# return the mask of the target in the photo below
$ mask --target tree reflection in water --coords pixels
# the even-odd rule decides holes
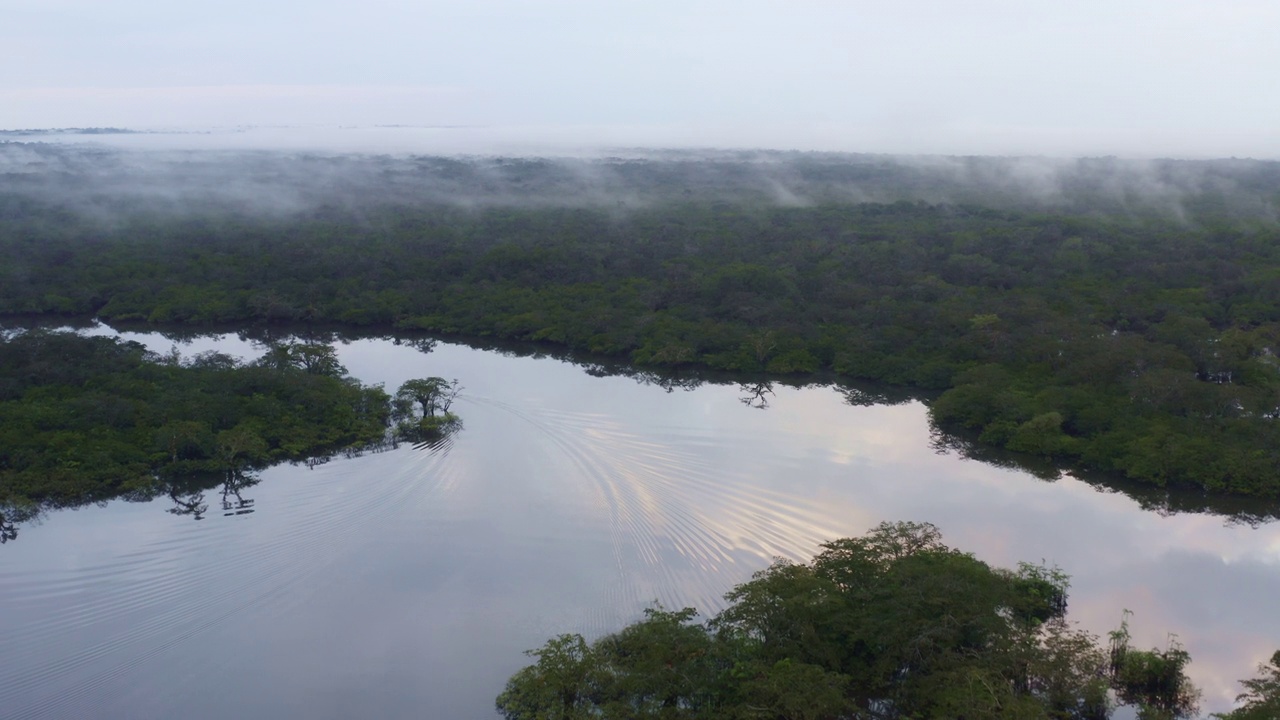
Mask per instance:
[[[463,422],[455,416],[453,420],[441,426],[431,433],[413,433],[393,439],[392,447],[398,447],[401,440],[411,443],[414,450],[426,451],[430,454],[447,453],[452,447],[456,434],[464,428]]]
[[[774,394],[772,381],[764,381],[751,384],[743,384],[739,385],[739,391],[745,394],[738,399],[746,406],[758,409],[766,409],[769,405],[769,399],[765,396]]]
[[[225,516],[251,514],[254,510],[254,499],[242,497],[243,491],[259,483],[261,478],[255,474],[238,469],[229,471],[223,477],[221,484],[221,506]],[[205,498],[205,491],[209,486],[192,486],[188,483],[174,483],[169,488],[167,494],[174,504],[167,512],[181,516],[190,516],[197,520],[203,519],[209,508]]]
[[[20,523],[37,522],[41,519],[42,509],[37,506],[26,504],[17,504],[6,502],[0,504],[0,545],[17,539]]]
[[[182,492],[175,487],[169,490],[169,496],[175,505],[166,511],[177,516],[190,515],[196,520],[201,520],[209,508],[204,502],[204,490]]]
[[[4,514],[0,514],[0,544],[3,544],[11,540],[15,540],[17,536],[17,528],[13,523],[7,520]]]
[[[260,477],[239,471],[231,471],[224,482],[222,492],[222,507],[224,511],[224,516],[242,515],[254,512],[254,500],[243,498],[241,494],[242,491],[259,483]]]

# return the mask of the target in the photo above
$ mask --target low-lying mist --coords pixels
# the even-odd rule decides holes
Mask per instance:
[[[1158,216],[1189,222],[1212,219],[1277,221],[1280,204],[1280,162],[1249,160],[1143,160],[1087,158],[908,156],[756,150],[615,150],[559,156],[373,154],[290,150],[200,149],[138,149],[98,143],[49,142],[39,135],[14,136],[0,144],[0,194],[103,218],[134,211],[169,212],[227,211],[286,215],[323,208],[346,209],[388,205],[541,206],[636,208],[674,202],[721,202],[789,206],[829,204],[919,202],[1041,212]]]

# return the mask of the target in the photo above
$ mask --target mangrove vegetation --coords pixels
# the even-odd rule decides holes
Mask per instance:
[[[316,461],[334,453],[376,449],[402,440],[416,441],[441,438],[461,422],[447,410],[462,388],[441,378],[410,379],[393,398],[378,385],[365,385],[348,376],[331,345],[302,342],[275,343],[259,358],[248,363],[216,351],[182,357],[176,350],[156,355],[133,341],[35,329],[0,339],[0,542],[16,538],[16,523],[44,509],[75,506],[122,496],[140,501],[168,494],[175,514],[202,516],[207,509],[203,492],[220,484],[226,511],[248,507],[240,493],[257,482],[254,471],[278,462]],[[406,406],[407,399],[421,397],[428,403],[419,413]]]
[[[1157,486],[1248,496],[1280,497],[1280,227],[1275,218],[1280,178],[1276,163],[1083,162],[1055,171],[1051,189],[1017,190],[1027,166],[997,159],[912,164],[857,156],[713,157],[590,162],[501,160],[299,158],[166,167],[177,194],[208,188],[209,202],[166,202],[118,157],[88,161],[68,151],[25,148],[33,159],[0,191],[0,314],[193,326],[319,323],[535,341],[623,358],[642,366],[804,376],[819,372],[912,387],[937,395],[930,409],[940,427],[968,431],[978,443]],[[273,178],[292,191],[287,201],[247,211],[212,182],[238,168],[248,184],[265,189]]]

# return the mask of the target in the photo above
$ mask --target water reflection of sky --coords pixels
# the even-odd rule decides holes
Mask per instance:
[[[354,376],[394,388],[409,377],[457,377],[467,389],[456,407],[466,426],[450,446],[433,455],[408,448],[307,468],[274,467],[253,490],[257,513],[186,523],[147,504],[52,514],[2,550],[0,634],[16,637],[0,651],[0,699],[7,708],[97,709],[96,717],[129,716],[140,708],[192,717],[373,714],[388,716],[487,717],[504,678],[525,660],[518,652],[560,632],[604,633],[634,618],[650,600],[716,611],[723,593],[777,556],[806,560],[823,540],[862,532],[882,520],[927,520],[941,527],[948,542],[997,565],[1046,560],[1073,575],[1071,616],[1100,635],[1117,626],[1122,608],[1132,609],[1134,638],[1142,645],[1163,645],[1170,631],[1190,650],[1207,711],[1227,708],[1241,678],[1280,645],[1280,623],[1270,605],[1280,594],[1280,524],[1249,527],[1204,514],[1164,516],[1140,510],[1134,500],[1066,478],[1053,482],[932,451],[924,409],[918,404],[853,408],[831,389],[776,386],[765,410],[746,407],[736,384],[670,392],[621,377],[591,377],[569,364],[440,344],[430,353],[371,339],[338,346],[341,359]],[[186,354],[216,347],[237,355],[255,355],[252,344],[231,338],[179,347]],[[164,351],[171,343],[155,336],[136,336]]]

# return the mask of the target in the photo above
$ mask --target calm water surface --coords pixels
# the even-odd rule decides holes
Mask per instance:
[[[528,649],[561,632],[606,633],[636,619],[652,601],[715,613],[723,593],[777,556],[807,561],[822,540],[862,533],[882,520],[922,520],[938,524],[948,542],[995,564],[1047,560],[1073,575],[1071,616],[1087,629],[1105,634],[1129,607],[1137,643],[1163,646],[1170,631],[1193,653],[1191,672],[1204,691],[1206,711],[1227,709],[1241,679],[1280,645],[1280,525],[1235,524],[1218,516],[1145,512],[1131,499],[1068,478],[1053,482],[932,451],[922,405],[853,407],[831,388],[775,388],[767,409],[749,408],[736,384],[670,392],[623,377],[596,377],[552,358],[514,357],[442,342],[430,354],[383,339],[339,345],[340,357],[355,377],[393,389],[412,376],[458,377],[467,390],[455,407],[466,427],[435,451],[408,447],[315,466],[281,466],[264,471],[262,483],[245,491],[254,512],[223,514],[217,490],[205,493],[211,511],[200,521],[166,512],[173,501],[112,504],[50,514],[0,549],[0,718],[200,718],[493,718],[493,699]],[[253,358],[260,349],[231,336],[183,345],[184,355],[211,348]],[[157,335],[129,335],[163,352],[171,342]]]

